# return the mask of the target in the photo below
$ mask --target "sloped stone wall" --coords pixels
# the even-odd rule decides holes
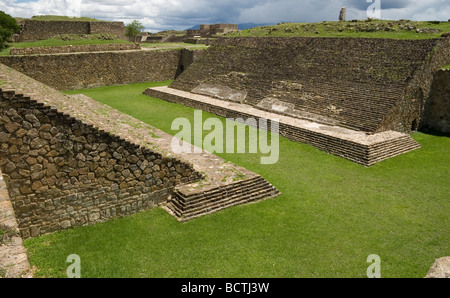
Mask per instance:
[[[124,38],[125,30],[123,22],[100,22],[78,21],[49,21],[25,20],[22,25],[22,29],[19,38],[20,42],[25,42],[43,40],[48,39],[61,34],[99,34],[97,33],[112,34],[120,38]]]
[[[426,57],[423,62],[418,61],[416,64],[417,69],[408,80],[408,84],[404,90],[402,96],[391,109],[389,113],[385,115],[380,125],[380,129],[385,130],[392,130],[408,132],[421,129],[424,125],[423,123],[424,111],[429,102],[430,96],[433,89],[434,73],[441,67],[450,63],[450,37],[438,41],[436,45]]]
[[[124,43],[120,44],[109,44],[87,45],[80,45],[72,46],[72,45],[53,47],[39,47],[17,48],[10,48],[10,55],[32,55],[53,54],[66,53],[89,52],[114,51],[133,50],[140,50],[141,48],[139,44],[131,44]]]
[[[170,50],[166,51],[144,51],[110,52],[86,53],[24,56],[6,56],[0,57],[0,62],[34,79],[59,90],[69,90],[98,87],[112,85],[118,85],[143,82],[173,80],[179,70],[179,66],[181,54],[181,50]]]
[[[25,20],[22,25],[22,29],[19,38],[20,42],[28,42],[48,39],[59,34],[89,34],[90,30],[90,22],[81,22],[75,21],[71,22],[67,21],[45,21],[29,20]]]
[[[202,176],[189,165],[174,158],[169,158],[105,132],[22,95],[14,91],[0,88],[0,168],[4,176],[22,236],[26,238],[40,235],[71,227],[93,224],[115,217],[132,214],[152,207],[166,200],[176,185],[198,180]]]
[[[123,22],[90,22],[90,34],[112,34],[117,36],[119,38],[124,39],[128,38],[125,35],[125,27]]]
[[[190,92],[201,84],[221,84],[234,89],[248,92],[245,103],[255,106],[265,98],[274,98],[288,104],[294,104],[296,110],[313,113],[335,120],[343,127],[370,132],[383,131],[387,125],[383,121],[389,113],[404,96],[411,81],[427,60],[441,40],[408,40],[349,38],[309,38],[305,37],[283,38],[247,38],[224,38],[217,40],[206,53],[173,83],[170,87]],[[399,125],[398,129],[405,132],[410,129]]]

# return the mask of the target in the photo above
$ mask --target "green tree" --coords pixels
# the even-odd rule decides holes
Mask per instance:
[[[3,49],[5,46],[5,44],[12,35],[16,32],[18,32],[19,28],[15,19],[2,11],[0,11],[0,49]]]
[[[137,37],[142,31],[145,28],[139,21],[135,20],[126,26],[126,36],[130,38],[130,40],[134,40],[136,42]]]

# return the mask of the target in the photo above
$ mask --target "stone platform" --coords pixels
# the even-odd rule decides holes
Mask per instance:
[[[204,179],[192,183],[181,185],[175,188],[167,202],[163,203],[162,207],[180,221],[186,221],[230,207],[237,205],[254,202],[275,197],[281,194],[274,186],[255,173],[225,160],[210,153],[190,145],[192,153],[173,153],[172,148],[172,136],[132,117],[100,103],[84,95],[74,95],[70,97],[78,103],[67,105],[63,109],[70,112],[70,114],[102,129],[108,131],[129,141],[162,153],[164,156],[171,157],[190,163],[194,170],[202,174]],[[105,117],[99,116],[99,114],[107,116]],[[199,151],[202,153],[194,153]]]
[[[144,93],[149,96],[158,98],[215,114],[222,117],[236,119],[260,118],[279,121],[280,135],[292,140],[309,144],[325,152],[339,156],[368,167],[382,161],[420,148],[420,146],[410,135],[394,131],[388,131],[372,134],[319,122],[282,115],[268,112],[250,105],[236,103],[166,87],[148,88]]]
[[[12,69],[0,64],[0,92],[21,98],[25,101],[29,101],[41,108],[49,107],[56,112],[63,114],[86,125],[93,127],[100,132],[105,132],[116,138],[130,143],[137,147],[155,152],[168,159],[186,164],[201,177],[192,181],[181,182],[166,192],[162,193],[161,205],[180,220],[190,219],[235,205],[247,203],[278,196],[280,192],[268,182],[255,173],[237,165],[231,163],[203,150],[196,150],[192,147],[191,153],[173,153],[172,148],[172,136],[130,116],[83,95],[77,95],[69,96],[34,80]]]

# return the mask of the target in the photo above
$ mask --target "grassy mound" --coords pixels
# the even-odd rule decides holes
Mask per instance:
[[[414,39],[440,38],[443,33],[450,31],[450,22],[423,22],[404,20],[397,21],[377,20],[353,20],[355,21],[339,22],[305,23],[283,23],[273,26],[263,26],[231,33],[225,35],[230,37],[237,36],[255,36],[260,37],[264,36],[283,37],[295,37],[300,36],[311,37],[315,36],[320,37],[353,37],[376,38]]]

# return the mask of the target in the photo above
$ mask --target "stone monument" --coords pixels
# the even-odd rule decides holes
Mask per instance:
[[[342,7],[339,15],[339,21],[343,22],[346,21],[346,7]]]

